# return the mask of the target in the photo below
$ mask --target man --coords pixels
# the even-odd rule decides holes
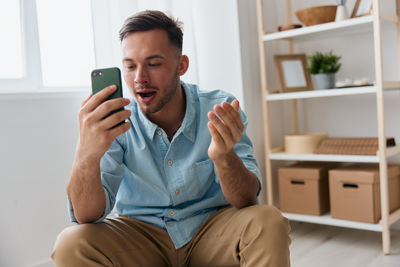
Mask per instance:
[[[103,102],[116,88],[111,86],[83,101],[79,116],[79,139],[71,176],[67,188],[72,219],[80,224],[66,229],[58,236],[52,257],[58,266],[273,266],[280,267],[289,266],[289,224],[274,207],[254,205],[261,185],[260,174],[253,156],[252,145],[244,130],[248,120],[239,108],[239,102],[230,95],[221,91],[203,92],[195,86],[181,82],[179,77],[187,71],[189,63],[188,57],[182,54],[182,32],[178,23],[159,11],[144,11],[127,19],[120,32],[120,36],[123,59],[123,76],[133,96],[133,102],[123,98]],[[105,218],[114,206],[119,214],[118,218]],[[122,107],[126,109],[107,117],[110,112]],[[118,127],[112,127],[122,120],[128,120]]]

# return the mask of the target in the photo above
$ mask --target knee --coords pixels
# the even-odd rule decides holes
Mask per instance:
[[[265,232],[269,233],[273,232],[280,233],[288,235],[290,231],[290,225],[287,219],[281,213],[276,207],[268,205],[257,205],[246,208],[248,211],[248,218],[250,219],[251,223],[256,225],[266,230]]]
[[[58,236],[55,243],[53,251],[51,255],[52,258],[58,266],[75,258],[86,244],[90,243],[90,239],[96,235],[96,229],[95,225],[89,224],[85,224],[81,225],[77,225],[69,227],[63,230]]]

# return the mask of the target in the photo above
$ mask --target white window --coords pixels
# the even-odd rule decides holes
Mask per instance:
[[[91,6],[91,0],[0,0],[0,32],[1,36],[0,49],[0,93],[52,92],[86,90],[90,88],[90,71],[95,68],[95,55]]]
[[[0,0],[0,34],[1,38],[0,61],[0,79],[9,79],[22,78],[24,75],[23,59],[22,40],[21,14],[21,10],[19,1],[11,0]]]
[[[64,86],[69,87],[90,85],[90,71],[95,67],[93,36],[90,1],[88,0],[70,0],[66,1],[44,0],[37,0],[37,12],[42,75],[43,79],[43,85],[46,87],[53,87]]]
[[[175,0],[130,0],[126,1],[108,0],[0,0],[0,94],[4,93],[69,92],[78,91],[86,93],[90,91],[90,73],[92,69],[109,67],[114,66],[121,67],[120,45],[118,37],[118,32],[124,20],[129,16],[140,10],[149,8],[176,11],[175,16],[182,17],[188,30],[184,36],[184,52],[191,56],[192,62],[196,62],[191,5],[191,1]],[[185,81],[197,81],[196,65],[192,63],[189,71],[185,76]]]

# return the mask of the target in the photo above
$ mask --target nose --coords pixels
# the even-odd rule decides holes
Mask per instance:
[[[149,82],[149,77],[147,72],[145,68],[146,67],[138,67],[136,71],[135,78],[134,80],[136,84],[148,84]]]

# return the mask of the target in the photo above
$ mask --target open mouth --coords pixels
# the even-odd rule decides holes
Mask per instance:
[[[145,103],[150,103],[154,98],[156,94],[155,90],[150,92],[138,92],[137,94],[139,97],[140,101],[144,102]]]
[[[146,92],[144,93],[138,93],[138,96],[139,94],[141,98],[148,98],[154,95],[156,93],[154,92]]]

